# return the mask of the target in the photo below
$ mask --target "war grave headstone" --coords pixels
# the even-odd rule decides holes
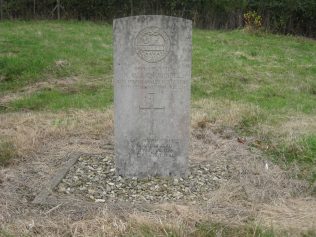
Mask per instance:
[[[216,196],[221,195],[237,184],[251,189],[242,190],[242,195],[256,199],[262,188],[250,180],[258,180],[258,171],[263,170],[262,176],[267,177],[267,164],[256,158],[261,156],[241,144],[234,134],[229,138],[220,134],[216,135],[206,128],[198,126],[192,131],[191,159],[188,163],[190,94],[192,22],[179,18],[160,16],[137,16],[114,20],[113,28],[114,42],[115,138],[113,145],[112,130],[108,129],[103,141],[94,146],[98,148],[99,153],[72,151],[66,155],[63,163],[49,181],[43,183],[42,188],[33,200],[33,204],[55,206],[45,213],[54,211],[67,201],[92,201],[96,203],[116,203],[118,208],[129,206],[140,207],[139,203],[155,203],[178,202],[203,205],[208,208]],[[221,189],[215,196],[213,191]],[[254,165],[249,166],[252,161]]]
[[[116,170],[117,174],[128,177],[165,176],[186,176],[188,172],[188,161],[190,113],[191,60],[192,44],[192,22],[186,19],[164,16],[134,16],[114,20],[113,27],[114,62],[114,72],[115,156]]]
[[[219,177],[223,177],[223,169],[213,169],[210,162],[188,162],[189,148],[191,66],[192,36],[192,22],[181,18],[162,16],[135,16],[114,20],[113,28],[114,46],[114,134],[114,152],[112,141],[108,143],[109,147],[104,147],[104,151],[99,154],[82,153],[71,154],[71,158],[56,174],[44,189],[34,198],[34,203],[43,203],[52,191],[56,191],[57,196],[70,195],[77,195],[96,202],[144,202],[153,203],[169,201],[205,201],[212,195],[211,191],[219,188]]]

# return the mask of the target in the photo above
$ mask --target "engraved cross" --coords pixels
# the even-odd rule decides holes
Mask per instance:
[[[153,134],[154,126],[154,112],[155,112],[159,110],[165,110],[165,107],[155,107],[155,103],[154,99],[155,97],[155,93],[148,93],[148,97],[147,95],[148,101],[148,105],[143,107],[139,106],[139,110],[149,110],[150,114],[150,134]]]

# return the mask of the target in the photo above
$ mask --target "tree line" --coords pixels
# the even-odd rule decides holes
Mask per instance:
[[[244,26],[244,13],[251,11],[255,11],[261,18],[263,27],[273,32],[288,34],[297,34],[316,38],[316,0],[0,0],[0,19],[70,19],[102,21],[110,21],[114,18],[136,15],[161,14],[166,15],[177,16],[191,19],[196,27],[211,29],[232,29]]]

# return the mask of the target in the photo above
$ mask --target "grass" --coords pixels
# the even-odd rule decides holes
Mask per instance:
[[[285,236],[289,236],[285,233],[279,234],[275,234],[273,230],[264,230],[257,226],[252,226],[232,227],[227,225],[210,223],[205,223],[197,224],[194,228],[187,226],[177,226],[145,224],[138,223],[132,225],[123,232],[121,232],[118,236],[130,237],[135,236],[150,237],[154,236],[175,237],[187,236],[188,237],[215,237],[219,236],[224,237],[266,237]],[[9,237],[14,236],[4,231],[0,231],[0,237]],[[100,233],[94,233],[97,235],[104,236],[100,229]],[[311,236],[308,232],[305,236],[307,237]],[[71,233],[68,234],[71,236]]]
[[[0,93],[17,90],[23,86],[42,80],[50,78],[61,78],[72,75],[91,76],[96,77],[111,73],[112,63],[112,41],[111,28],[107,25],[98,25],[91,23],[82,23],[66,22],[60,23],[51,21],[35,22],[15,22],[7,21],[0,24],[0,69],[1,81]],[[58,64],[59,60],[65,62],[63,68]]]
[[[297,139],[294,143],[288,143],[284,142],[279,144],[278,146],[273,149],[269,151],[276,161],[283,159],[287,163],[295,163],[301,166],[301,173],[299,174],[299,178],[308,179],[312,185],[316,180],[316,166],[315,168],[316,160],[316,135],[311,135]]]
[[[260,228],[255,226],[251,226],[233,227],[227,225],[210,223],[197,223],[193,230],[179,226],[177,228],[174,226],[156,226],[154,229],[153,225],[144,224],[136,227],[138,228],[127,230],[128,233],[122,236],[139,236],[148,237],[155,236],[178,237],[184,236],[193,237],[215,237],[219,236],[224,237],[228,237],[232,236],[239,237],[274,237],[276,236],[272,230],[264,230]]]
[[[231,101],[243,107],[248,106],[256,109],[248,113],[239,115],[238,124],[233,127],[242,135],[255,135],[265,143],[271,144],[269,151],[278,160],[284,160],[288,162],[298,161],[312,167],[315,163],[316,152],[314,148],[314,140],[316,129],[308,129],[292,139],[284,139],[287,135],[278,129],[283,124],[289,122],[288,118],[316,116],[316,41],[307,38],[276,35],[266,33],[250,34],[242,30],[226,31],[208,31],[194,29],[193,38],[192,96],[194,109],[194,103],[204,99],[215,100],[220,102]],[[110,25],[85,22],[32,21],[28,22],[18,21],[5,21],[0,23],[0,98],[21,92],[22,96],[6,101],[0,108],[0,112],[49,110],[53,111],[73,109],[103,109],[113,103],[113,96],[111,80],[113,74],[112,65],[112,30]],[[74,77],[79,80],[64,87],[52,86],[29,90],[39,82],[64,81]],[[196,108],[196,110],[205,110],[205,108]]]
[[[13,235],[9,234],[6,232],[0,229],[0,237],[15,237]]]
[[[280,150],[280,155],[284,154],[290,162],[293,161],[299,161],[308,163],[313,164],[316,160],[316,155],[315,157],[316,151],[316,135],[312,135],[312,136],[305,137],[303,138],[295,144],[290,145],[284,144],[283,150],[281,152]]]
[[[16,155],[15,148],[12,142],[9,141],[4,139],[1,139],[0,142],[0,167],[8,165],[15,156]]]
[[[316,180],[316,41],[307,38],[277,35],[267,33],[251,34],[242,30],[226,31],[210,31],[194,29],[193,34],[192,99],[192,117],[201,117],[201,124],[211,123],[222,128],[232,128],[241,136],[251,136],[255,138],[254,146],[264,151],[271,159],[287,168],[295,164],[301,169],[297,177],[308,180],[313,184]],[[113,104],[113,90],[111,81],[113,73],[112,64],[112,29],[110,25],[87,22],[61,21],[1,21],[0,26],[0,114],[13,114],[18,111],[42,111],[49,113],[76,109],[81,110],[101,110]],[[218,224],[206,223],[196,227],[192,236],[230,236],[274,236],[273,231],[266,231],[250,227],[235,228]],[[172,236],[182,236],[178,229],[155,229],[151,226],[144,226],[130,232],[132,236],[151,236],[155,235]],[[14,143],[2,141],[0,145],[0,166],[7,165],[15,155]],[[25,134],[25,141],[29,141]],[[89,128],[77,128],[83,130]],[[6,233],[0,231],[0,235]]]
[[[248,226],[236,227],[226,226],[222,224],[207,223],[203,223],[198,225],[197,229],[192,236],[207,237],[227,236],[246,237],[251,237],[249,236],[258,237],[274,237],[275,235],[273,231],[274,230],[264,230],[259,227],[255,226]]]
[[[154,236],[177,237],[187,236],[188,237],[215,237],[219,236],[224,237],[264,237],[291,236],[291,234],[285,231],[276,231],[271,228],[263,228],[260,226],[253,224],[249,224],[240,226],[236,226],[225,224],[219,223],[201,222],[197,222],[194,226],[186,225],[171,225],[165,224],[155,225],[152,223],[139,223],[130,225],[122,236],[130,237],[135,236],[150,237]],[[301,236],[307,237],[311,237],[315,235],[315,231],[305,231],[301,233]]]
[[[277,113],[291,111],[307,113],[315,113],[316,105],[314,92],[316,84],[316,44],[312,40],[267,34],[259,35],[248,34],[241,31],[222,32],[212,31],[204,31],[196,30],[193,39],[193,77],[198,78],[193,86],[193,98],[197,99],[201,98],[210,97],[223,98],[231,100],[256,104],[262,109]]]
[[[272,153],[278,162],[284,162],[288,165],[298,161],[302,168],[302,177],[309,177],[311,183],[315,181],[316,152],[312,141],[316,134],[316,128],[306,131],[296,131],[300,135],[286,134],[280,130],[282,124],[288,122],[289,118],[296,117],[314,116],[312,122],[316,123],[316,41],[308,39],[261,33],[262,34],[249,34],[241,30],[227,32],[195,30],[193,40],[193,76],[194,82],[192,87],[193,99],[197,100],[207,98],[233,101],[239,104],[255,107],[254,113],[241,114],[239,123],[235,128],[239,134],[247,136],[256,136],[261,142],[269,144],[268,154]]]
[[[37,92],[32,95],[16,101],[12,102],[10,105],[13,110],[23,109],[32,110],[45,110],[49,109],[54,111],[59,110],[71,108],[79,108],[83,109],[94,108],[101,108],[105,107],[109,105],[113,102],[113,90],[106,88],[102,88],[94,91],[88,90],[83,89],[75,93],[71,93],[63,91],[57,90],[45,90]]]
[[[195,100],[203,98],[223,98],[231,100],[255,104],[261,108],[270,112],[283,113],[290,111],[306,113],[316,113],[316,45],[313,40],[268,34],[256,35],[244,33],[240,30],[228,32],[195,30],[193,38],[193,78],[192,95]],[[64,78],[68,76],[79,76],[86,79],[112,75],[112,41],[111,26],[86,22],[58,22],[50,21],[28,22],[8,22],[1,23],[0,52],[0,71],[2,79],[0,90],[3,93],[20,89],[24,85],[31,84],[37,81],[53,78]],[[13,105],[14,109],[23,108],[24,102]],[[74,105],[71,103],[67,106],[59,106],[60,110]],[[59,93],[59,97],[67,97],[71,100],[66,94]],[[35,93],[34,100],[41,100],[39,96]],[[60,66],[60,61],[65,63]],[[39,106],[34,109],[41,109]]]

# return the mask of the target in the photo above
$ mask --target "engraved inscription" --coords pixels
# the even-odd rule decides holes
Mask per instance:
[[[117,83],[120,88],[128,88],[147,89],[162,89],[181,90],[187,88],[190,86],[189,82],[186,80],[137,80],[121,80]]]
[[[181,70],[180,72],[177,70],[168,66],[148,66],[146,67],[142,66],[138,66],[135,71],[131,73],[125,72],[121,72],[121,80],[117,80],[117,86],[120,88],[146,89],[154,90],[156,89],[161,90],[165,89],[174,91],[179,90],[188,89],[190,86],[190,73],[185,69]]]
[[[166,108],[164,107],[155,107],[155,104],[154,99],[155,93],[148,93],[148,97],[147,95],[148,101],[148,105],[147,105],[143,107],[139,106],[139,110],[142,111],[142,110],[146,110],[150,112],[150,133],[152,136],[154,128],[154,123],[155,119],[154,116],[154,112],[158,110],[163,110]]]
[[[152,156],[157,158],[168,157],[176,157],[180,151],[180,146],[181,140],[179,139],[169,139],[147,138],[143,138],[145,139],[136,140],[136,139],[131,141],[130,146],[130,153],[136,155],[136,157],[145,157]]]
[[[135,39],[134,44],[135,49],[138,56],[145,61],[151,63],[159,62],[160,61],[166,57],[169,51],[170,47],[170,40],[166,33],[161,29],[157,27],[153,26],[145,28],[139,32]]]

